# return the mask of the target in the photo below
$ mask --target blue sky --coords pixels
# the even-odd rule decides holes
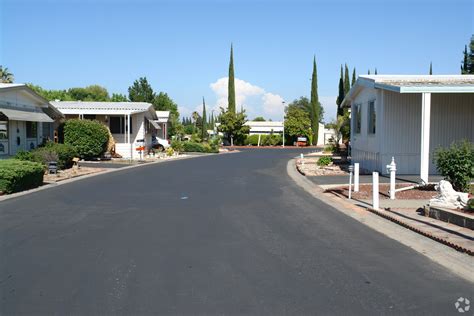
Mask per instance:
[[[281,100],[288,102],[302,95],[309,96],[313,54],[317,57],[320,98],[326,111],[326,122],[334,117],[340,63],[347,62],[351,69],[355,66],[359,75],[377,67],[379,74],[427,74],[431,60],[435,74],[458,74],[463,49],[474,32],[474,0],[347,1],[259,0],[151,1],[141,0],[69,0],[0,0],[0,64],[7,66],[14,74],[17,82],[31,82],[49,89],[59,89],[96,84],[104,85],[110,92],[125,93],[133,81],[141,76],[146,76],[156,91],[165,91],[179,104],[181,113],[185,115],[200,107],[203,95],[209,107],[217,108],[225,102],[230,43],[234,45],[235,72],[237,80],[237,102],[246,108],[250,118],[260,115],[276,120],[282,117]]]

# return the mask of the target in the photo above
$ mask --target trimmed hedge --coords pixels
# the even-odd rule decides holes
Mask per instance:
[[[72,167],[73,163],[72,159],[78,156],[76,149],[71,145],[52,143],[54,142],[50,142],[43,146],[28,152],[23,151],[19,151],[14,158],[20,160],[37,162],[41,163],[46,167],[49,161],[57,161],[59,169],[66,169]]]
[[[97,121],[72,119],[67,121],[64,126],[64,143],[73,146],[77,151],[78,156],[85,159],[89,159],[99,157],[106,151],[109,138],[109,133],[107,127]]]
[[[274,146],[281,145],[282,143],[282,136],[278,134],[272,134],[264,135],[262,134],[260,138],[260,146]],[[252,135],[248,135],[246,139],[245,144],[248,145],[257,146],[258,144],[258,140],[259,136],[258,134],[254,134]]]
[[[6,160],[0,160],[0,191],[4,193],[12,193],[31,189],[40,186],[43,182],[44,169],[42,164],[35,162],[16,160],[18,159],[8,159]]]
[[[213,144],[203,143],[205,144],[188,141],[183,143],[183,151],[186,152],[193,152],[214,153],[218,153],[219,151],[218,147]]]

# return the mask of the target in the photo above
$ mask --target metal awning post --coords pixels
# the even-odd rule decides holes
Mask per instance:
[[[423,183],[428,183],[429,177],[429,153],[430,149],[429,145],[430,139],[430,124],[431,102],[431,93],[422,93],[422,98],[421,121],[421,139],[420,162],[420,177]]]

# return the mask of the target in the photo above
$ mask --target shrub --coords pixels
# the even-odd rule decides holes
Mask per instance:
[[[9,159],[5,160],[0,160],[0,191],[7,193],[13,193],[37,187],[43,183],[43,177],[44,173],[43,166],[39,163],[14,159]]]
[[[170,157],[173,156],[174,152],[174,149],[172,147],[168,147],[166,150],[166,155]]]
[[[332,158],[327,156],[322,156],[324,157],[320,157],[317,161],[317,165],[322,166],[327,166],[332,163]]]
[[[171,147],[174,151],[180,153],[178,152],[183,152],[184,148],[183,142],[179,140],[172,140],[171,143]]]
[[[41,163],[46,167],[49,161],[57,161],[59,169],[66,169],[72,167],[73,162],[73,158],[77,156],[77,152],[73,146],[64,144],[58,144],[50,142],[43,146],[29,152],[20,151],[14,158],[20,160],[37,162]]]
[[[190,142],[184,142],[183,145],[183,151],[186,152],[193,152],[212,153],[218,153],[219,150],[217,146],[211,143],[212,144],[206,143],[202,144],[189,141]]]
[[[457,191],[468,192],[470,182],[474,177],[474,144],[465,139],[461,141],[452,143],[449,148],[439,148],[435,151],[434,158],[438,172],[443,175],[445,179],[449,181]]]
[[[474,211],[474,198],[472,198],[468,200],[466,209],[470,211]]]
[[[73,146],[77,151],[78,156],[85,159],[89,159],[98,157],[105,152],[109,138],[109,133],[107,127],[96,121],[74,119],[66,121],[64,128],[64,143]]]

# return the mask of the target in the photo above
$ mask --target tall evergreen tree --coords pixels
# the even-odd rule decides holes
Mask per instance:
[[[368,75],[372,74],[370,72],[370,68],[368,71]]]
[[[349,72],[347,64],[345,64],[344,81],[344,96],[347,95],[350,89],[350,81]]]
[[[316,60],[314,56],[313,63],[313,69],[311,85],[311,97],[310,101],[311,107],[311,111],[310,115],[312,132],[313,137],[312,138],[312,144],[317,145],[319,129],[319,112],[320,114],[319,105],[320,107],[318,93],[317,70]]]
[[[128,89],[129,96],[129,100],[133,102],[144,102],[153,103],[155,99],[156,95],[153,90],[151,86],[148,82],[146,78],[147,77],[140,77],[139,79],[134,81],[132,85]]]
[[[341,106],[341,104],[344,98],[344,92],[343,73],[343,68],[341,63],[340,72],[340,76],[338,88],[338,96],[336,102],[336,103],[338,106],[337,110],[337,114],[338,116],[343,115],[343,110]]]
[[[203,142],[207,136],[207,129],[206,118],[207,120],[206,111],[205,100],[203,96],[203,101],[202,118],[202,133],[201,138]]]
[[[230,112],[235,114],[236,110],[235,88],[234,75],[233,53],[233,46],[231,43],[231,49],[229,66],[228,83],[228,108]]]
[[[432,69],[432,62],[430,62],[429,75],[432,75],[433,74]]]
[[[351,87],[355,84],[356,80],[356,68],[354,67],[352,75]]]
[[[463,64],[461,66],[461,74],[466,74],[467,72],[468,64],[468,60],[467,45],[465,45],[465,49],[463,53]]]
[[[374,74],[377,75],[378,73],[377,72],[377,68],[375,68],[375,70]]]

